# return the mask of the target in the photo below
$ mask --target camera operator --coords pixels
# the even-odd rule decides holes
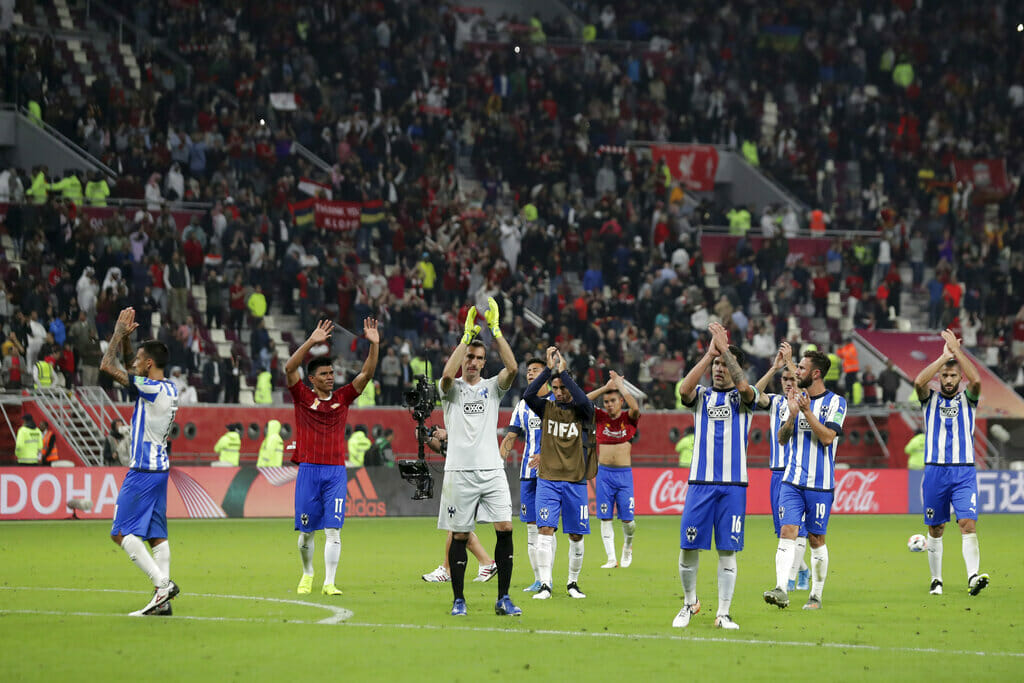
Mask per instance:
[[[496,575],[496,565],[490,557],[474,532],[470,532],[467,544],[467,550],[477,558],[479,565],[479,573],[473,582],[487,582]],[[418,438],[422,439],[424,444],[435,452],[445,456],[447,449],[447,431],[441,427],[418,428]],[[453,533],[448,531],[442,565],[429,573],[422,575],[423,580],[430,583],[440,583],[449,582],[451,578],[448,556],[452,541]]]

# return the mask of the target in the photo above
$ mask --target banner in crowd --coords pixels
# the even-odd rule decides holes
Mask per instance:
[[[297,467],[261,468],[250,467],[173,467],[170,472],[167,515],[172,518],[292,517]],[[61,519],[72,517],[66,502],[75,498],[92,501],[91,511],[76,513],[81,518],[111,519],[117,495],[126,471],[122,468],[11,468],[0,468],[0,520]],[[413,486],[402,480],[394,466],[349,469],[346,508],[348,517],[437,516],[443,474],[438,467],[432,474],[435,480],[435,498],[424,501],[412,501]],[[906,470],[838,470],[833,514],[888,514],[908,512],[908,474]],[[688,470],[680,468],[633,468],[635,512],[642,515],[680,515],[686,502]],[[1024,512],[1024,472],[980,472],[981,511]],[[747,514],[770,514],[769,490],[770,470],[756,469],[749,472],[750,485],[747,490]],[[514,507],[518,509],[518,470],[507,469]],[[588,483],[591,517],[597,516],[593,481]]]
[[[1024,471],[977,470],[978,497],[976,510],[978,514],[1008,513],[1024,513]],[[924,511],[922,488],[924,474],[922,470],[909,471],[908,484],[908,512],[923,515]],[[956,519],[954,514],[950,519]]]
[[[269,100],[272,108],[277,110],[286,111],[294,111],[298,110],[299,98],[294,92],[275,92],[269,94]]]
[[[1003,157],[995,159],[955,159],[952,164],[955,179],[959,182],[970,182],[973,186],[973,195],[976,201],[986,202],[993,201],[998,201],[1006,197],[1012,191],[1006,168],[1006,161]]]
[[[717,148],[707,145],[683,144],[678,145],[666,144],[659,144],[650,146],[650,152],[655,164],[663,158],[673,177],[678,180],[689,190],[706,192],[713,191],[719,160]]]
[[[287,204],[295,226],[307,226],[312,224],[319,228],[336,232],[345,232],[358,229],[361,223],[374,224],[385,218],[383,202],[379,200],[363,202],[349,201],[334,201],[323,199],[312,198]]]
[[[113,206],[102,207],[88,206],[83,206],[79,208],[89,220],[92,227],[97,227],[117,213],[122,213],[130,223],[140,218],[139,213],[147,213],[155,221],[160,214],[158,210],[147,210],[140,206],[117,207]],[[201,210],[172,210],[169,211],[180,233],[191,221],[194,216],[201,218],[205,212]],[[0,224],[4,224],[9,208],[9,204],[0,202]]]

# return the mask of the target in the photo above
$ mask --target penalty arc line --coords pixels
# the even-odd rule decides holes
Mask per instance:
[[[1008,652],[969,650],[951,650],[942,648],[890,647],[862,644],[700,636],[687,636],[671,634],[650,634],[574,631],[546,629],[458,626],[430,624],[372,623],[347,621],[354,613],[344,608],[299,600],[252,596],[199,593],[186,593],[190,596],[220,599],[249,600],[309,606],[332,611],[332,616],[319,621],[285,620],[266,618],[175,615],[172,619],[204,621],[338,625],[354,628],[387,629],[407,629],[509,634],[622,639],[627,640],[652,640],[707,643],[727,643],[808,648],[814,647],[914,654],[940,654],[974,656],[999,656],[1024,658],[1024,652]],[[0,608],[0,614],[34,614],[59,616],[126,617],[130,615],[119,613],[98,613],[43,610],[16,610]],[[22,590],[119,593],[140,595],[139,591],[119,589],[52,588],[38,587],[16,587],[0,586],[0,590]]]
[[[341,623],[353,616],[352,611],[342,607],[299,600],[268,597],[201,593],[185,593],[189,596],[222,599],[262,601],[318,608],[330,611],[332,615],[316,622],[297,621],[293,623],[311,623],[331,625]],[[95,589],[52,587],[18,587],[0,586],[0,590],[25,591],[57,591],[101,593],[139,594],[139,591],[119,589]],[[19,610],[6,610],[0,609],[0,613],[16,613],[65,614],[77,616],[123,616],[118,614],[90,614],[86,613]],[[232,621],[270,621],[265,619],[242,618],[183,616],[182,618],[205,620]]]

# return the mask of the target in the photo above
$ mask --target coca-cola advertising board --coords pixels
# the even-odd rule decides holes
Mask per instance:
[[[907,511],[907,470],[878,470],[851,469],[837,471],[835,493],[832,514],[878,514],[903,513]],[[636,514],[646,515],[661,514],[681,514],[685,505],[689,470],[680,468],[634,468],[634,491]],[[748,471],[747,514],[771,514],[769,491],[771,471],[763,469]]]

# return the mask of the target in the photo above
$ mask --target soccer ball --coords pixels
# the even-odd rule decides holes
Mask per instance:
[[[927,549],[927,541],[924,535],[920,534],[915,534],[909,537],[907,544],[908,548],[911,552],[921,552]]]

